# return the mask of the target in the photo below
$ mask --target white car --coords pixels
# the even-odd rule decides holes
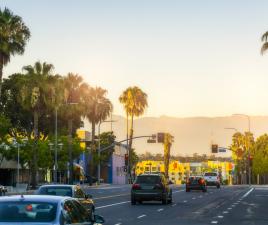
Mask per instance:
[[[206,181],[207,186],[217,186],[215,187],[220,188],[220,180],[218,174],[215,172],[208,172],[204,173],[204,176],[203,176]]]

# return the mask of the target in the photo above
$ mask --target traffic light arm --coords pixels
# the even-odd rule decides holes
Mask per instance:
[[[105,147],[101,149],[100,148],[100,152],[107,150],[115,146],[116,145],[120,144],[127,141],[131,140],[130,138],[126,139],[125,139],[121,141],[117,142],[115,142],[109,146]],[[153,135],[148,136],[150,135],[145,135],[143,136],[137,136],[132,138],[132,140],[134,139],[146,138],[150,138],[154,139],[156,137]]]

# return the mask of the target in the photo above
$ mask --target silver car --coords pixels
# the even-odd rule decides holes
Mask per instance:
[[[97,224],[99,225],[104,223],[104,219],[100,216],[96,215],[94,221],[92,221],[88,212],[77,200],[69,197],[50,196],[42,195],[44,196],[32,195],[4,197],[0,197],[0,224],[11,225],[51,225],[60,225],[75,224],[92,225]]]

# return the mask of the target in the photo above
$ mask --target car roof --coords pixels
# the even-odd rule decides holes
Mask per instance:
[[[80,187],[78,185],[74,185],[62,184],[48,184],[46,185],[42,185],[38,188],[49,187],[60,187],[71,188]]]
[[[15,201],[32,201],[45,202],[58,203],[64,201],[68,199],[73,199],[69,197],[58,196],[44,195],[16,195],[14,196],[10,196],[2,197],[0,198],[0,202]]]

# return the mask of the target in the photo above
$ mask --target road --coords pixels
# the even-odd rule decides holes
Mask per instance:
[[[206,225],[210,224],[247,225],[268,225],[267,203],[268,199],[268,186],[227,186],[217,189],[213,187],[209,187],[207,193],[196,191],[186,193],[183,187],[173,186],[173,203],[169,205],[163,205],[159,202],[146,202],[141,205],[139,204],[132,206],[130,202],[130,185],[123,185],[119,186],[110,186],[99,188],[92,188],[86,189],[87,193],[92,194],[96,205],[96,213],[104,216],[107,225],[166,225],[164,224],[173,225]]]

